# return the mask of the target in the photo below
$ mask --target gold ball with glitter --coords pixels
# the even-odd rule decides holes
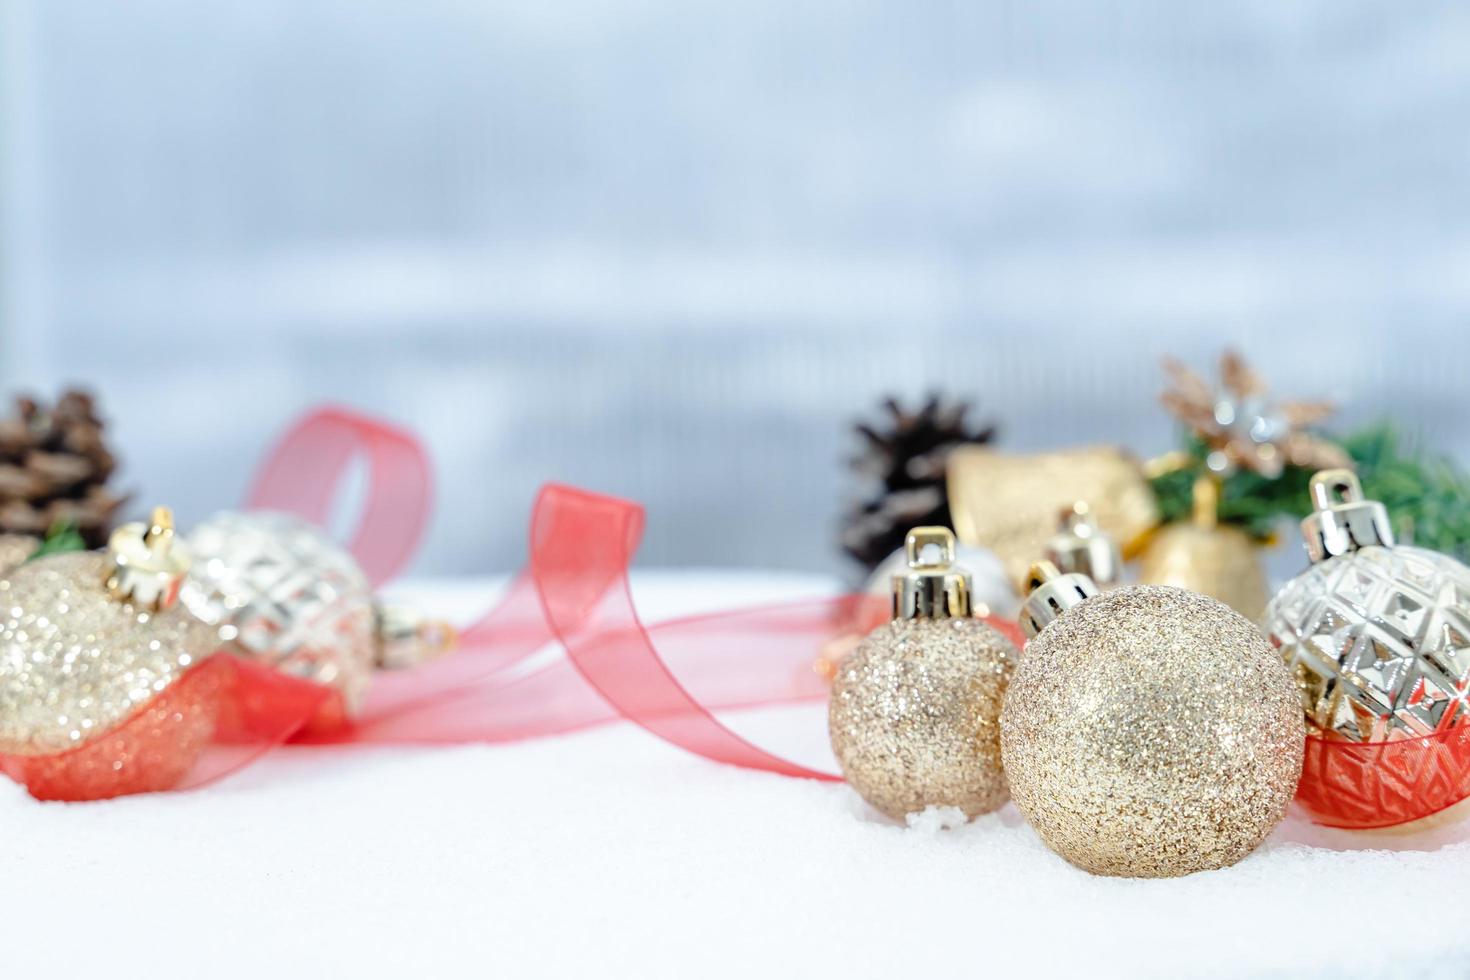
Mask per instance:
[[[1301,775],[1305,732],[1293,679],[1262,634],[1245,618],[1214,599],[1171,587],[1136,585],[1101,593],[1084,575],[1064,575],[1045,562],[1033,569],[1021,624],[1031,638],[1008,691],[1001,721],[1003,758],[1014,803],[1046,844],[1069,862],[1091,873],[1135,877],[1169,877],[1229,866],[1249,855],[1282,819]]]
[[[117,734],[119,726],[156,707],[186,672],[214,652],[214,631],[174,603],[188,562],[183,548],[174,541],[171,514],[159,507],[150,523],[124,525],[114,532],[107,551],[54,554],[18,566],[0,581],[0,753],[20,761],[9,764],[42,781],[31,791],[52,798],[89,799],[169,787],[187,771],[212,734],[216,704],[209,696],[169,705],[169,710],[124,737]]]
[[[1006,685],[1017,659],[1017,649],[999,632],[971,615],[969,579],[954,567],[954,535],[946,528],[924,527],[909,532],[906,547],[908,570],[894,577],[894,620],[874,630],[839,666],[829,704],[829,730],[833,751],[848,782],[868,803],[895,819],[931,806],[957,807],[970,817],[1000,808],[1008,797],[1001,761],[999,721]]]

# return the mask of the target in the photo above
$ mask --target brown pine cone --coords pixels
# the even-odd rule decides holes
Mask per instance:
[[[908,411],[891,397],[883,405],[888,417],[880,425],[858,424],[854,427],[863,440],[863,451],[849,460],[850,468],[877,484],[876,495],[851,507],[845,515],[839,540],[843,551],[871,570],[901,546],[910,528],[922,525],[949,525],[951,520],[947,496],[947,459],[956,446],[989,442],[996,434],[993,425],[972,429],[964,420],[970,406],[966,402],[950,402],[935,394],[916,411]]]
[[[127,499],[106,487],[118,464],[105,442],[105,424],[98,415],[93,396],[78,390],[67,390],[50,409],[31,397],[16,398],[14,415],[0,420],[0,533],[42,536],[58,522],[72,522],[90,547],[101,547],[110,533],[116,514]]]

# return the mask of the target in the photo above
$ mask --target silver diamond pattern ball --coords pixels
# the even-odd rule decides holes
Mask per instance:
[[[349,713],[356,710],[365,694],[375,663],[373,596],[369,582],[352,555],[312,524],[288,515],[268,512],[225,512],[199,525],[188,538],[195,562],[181,593],[182,602],[197,616],[216,627],[225,648],[261,660],[285,672],[335,688],[343,695]]]

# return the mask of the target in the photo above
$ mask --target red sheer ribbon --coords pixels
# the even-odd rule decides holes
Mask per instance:
[[[230,774],[291,737],[331,696],[326,688],[226,654],[217,654],[199,664],[109,733],[68,752],[43,756],[0,756],[0,772],[25,785],[34,797],[50,800],[96,800],[134,793],[199,787]]]
[[[384,423],[341,408],[324,408],[309,413],[288,430],[260,468],[246,502],[246,509],[286,511],[322,526],[328,525],[348,471],[356,459],[366,464],[367,494],[355,531],[348,546],[375,587],[397,575],[415,553],[428,521],[431,496],[431,474],[426,452],[415,436]]]

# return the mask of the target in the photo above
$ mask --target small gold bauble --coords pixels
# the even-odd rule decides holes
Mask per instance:
[[[1065,609],[1030,642],[1008,690],[1001,725],[1004,763],[1014,803],[1050,848],[1075,865],[1093,873],[1137,877],[1175,876],[1235,864],[1258,846],[1282,818],[1301,773],[1305,732],[1294,684],[1280,657],[1248,620],[1216,600],[1174,588],[1140,585],[1097,594]]]
[[[833,749],[845,777],[861,796],[882,813],[897,819],[931,805],[958,807],[971,817],[1003,806],[1008,795],[1002,767],[998,721],[1005,688],[1017,658],[1015,646],[981,620],[966,618],[898,619],[875,630],[840,664],[829,705],[829,727]]]
[[[133,601],[118,601],[103,585],[113,567],[106,553],[75,552],[55,555],[22,564],[0,581],[0,754],[41,755],[74,749],[104,736],[172,685],[189,667],[214,652],[214,632],[179,606],[157,612]]]
[[[1162,528],[1151,540],[1140,558],[1138,580],[1144,583],[1177,587],[1218,599],[1252,621],[1258,620],[1268,600],[1267,583],[1257,543],[1240,529],[1227,526],[1203,527],[1190,523],[1175,523]]]

